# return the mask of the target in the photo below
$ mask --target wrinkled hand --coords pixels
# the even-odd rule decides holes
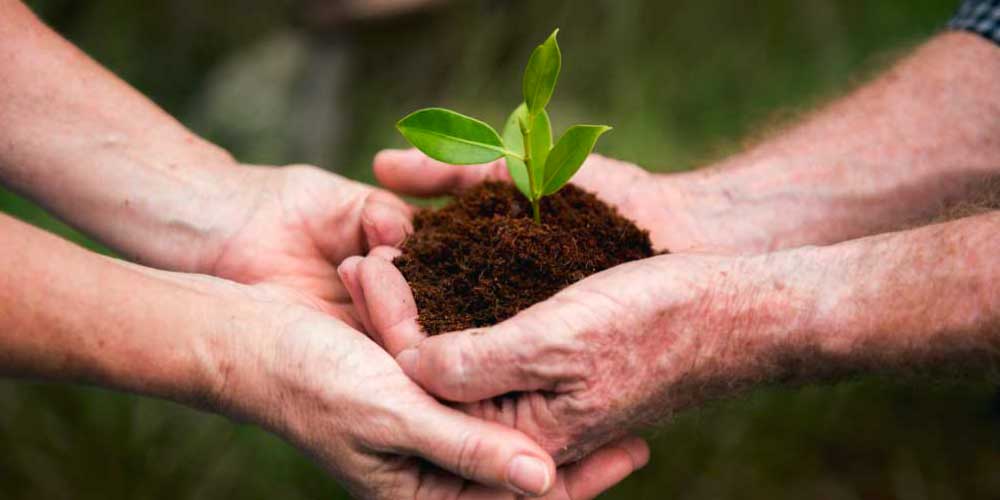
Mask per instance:
[[[229,214],[223,225],[230,229],[206,247],[197,271],[247,284],[265,283],[282,286],[316,308],[352,324],[357,324],[350,308],[349,298],[336,273],[336,266],[348,256],[363,254],[377,245],[393,245],[399,243],[411,229],[409,206],[392,194],[310,166],[268,167],[247,166],[231,170],[236,194],[219,213]]]
[[[625,264],[586,278],[496,326],[426,337],[416,322],[417,310],[407,282],[389,260],[398,250],[382,247],[365,258],[350,258],[339,269],[372,336],[394,356],[405,373],[436,397],[467,404],[462,408],[470,414],[513,425],[536,440],[561,463],[575,459],[643,424],[651,423],[710,398],[725,395],[757,380],[762,366],[771,343],[756,330],[752,302],[771,286],[759,273],[744,273],[741,260],[715,256],[665,255]],[[789,303],[787,315],[797,310]],[[746,281],[735,279],[746,274]]]
[[[633,164],[592,154],[570,182],[594,193],[603,201],[617,208],[621,214],[635,222],[640,228],[648,230],[655,249],[668,249],[673,252],[710,251],[716,250],[702,235],[688,209],[690,205],[685,194],[690,179],[681,174],[664,176],[653,174]],[[381,151],[374,160],[374,172],[380,184],[395,192],[420,197],[454,194],[488,180],[511,181],[503,159],[489,164],[472,166],[453,166],[430,159],[415,149]]]
[[[283,288],[264,284],[251,287],[200,276],[200,281],[184,285],[205,288],[204,293],[225,293],[235,305],[222,313],[232,318],[231,333],[212,343],[212,357],[218,376],[207,402],[212,409],[259,425],[282,436],[309,454],[357,497],[381,499],[414,498],[514,498],[513,491],[548,494],[546,498],[576,499],[593,497],[646,463],[649,451],[644,442],[633,437],[603,448],[579,463],[556,472],[552,458],[526,435],[509,427],[475,418],[441,404],[409,379],[389,355],[366,336],[337,319],[298,302]]]

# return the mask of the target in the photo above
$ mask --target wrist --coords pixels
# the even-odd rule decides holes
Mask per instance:
[[[757,326],[748,334],[758,347],[753,376],[759,380],[801,382],[834,379],[848,375],[861,369],[879,369],[879,359],[893,350],[887,345],[876,345],[882,342],[896,342],[900,332],[893,331],[879,340],[877,325],[893,314],[882,297],[886,291],[887,272],[893,257],[874,250],[875,240],[870,239],[823,247],[804,247],[746,258],[751,273],[758,276],[751,323]],[[895,329],[905,328],[900,323]]]
[[[652,175],[652,183],[655,187],[653,198],[648,205],[656,209],[656,215],[650,219],[658,221],[654,227],[648,228],[654,241],[663,242],[662,246],[674,253],[685,253],[696,252],[724,254],[729,252],[719,251],[718,244],[710,236],[707,214],[700,213],[700,204],[705,203],[705,191],[694,172],[677,173]]]
[[[753,195],[748,194],[749,180],[737,180],[735,172],[722,174],[723,169],[714,167],[687,172],[657,175],[660,197],[663,201],[664,236],[674,244],[668,247],[672,252],[690,252],[726,255],[746,255],[765,252],[783,246],[778,240],[778,231],[770,227],[776,214],[767,211],[768,207],[758,202],[765,189],[759,186],[752,189],[762,189]]]
[[[640,270],[632,280],[647,280],[638,286],[642,291],[640,302],[652,305],[642,317],[644,326],[636,329],[650,332],[650,345],[643,350],[657,353],[655,365],[657,372],[647,377],[669,401],[669,406],[675,409],[697,406],[709,400],[733,396],[742,390],[763,381],[777,379],[783,376],[781,358],[795,334],[808,329],[810,320],[806,311],[812,300],[811,287],[796,283],[795,264],[790,256],[776,255],[750,257],[686,254],[669,254],[645,260],[653,267]]]
[[[827,290],[827,270],[819,248],[804,247],[797,250],[751,256],[700,258],[706,265],[707,273],[700,273],[704,288],[703,295],[695,309],[698,332],[696,359],[692,364],[692,381],[695,387],[713,388],[721,396],[764,382],[796,378],[802,371],[814,347],[815,334],[822,329],[830,311],[823,303],[821,294]]]
[[[172,163],[168,165],[149,164],[144,167],[133,167],[142,178],[135,181],[149,181],[152,186],[144,196],[127,199],[116,215],[123,223],[103,238],[108,245],[141,264],[174,271],[207,274],[223,244],[248,216],[259,193],[253,170],[220,156],[215,163]]]
[[[295,308],[282,301],[283,297],[272,297],[268,290],[245,286],[212,278],[206,278],[213,288],[220,284],[229,290],[207,292],[215,298],[202,316],[203,320],[192,340],[193,349],[198,352],[196,376],[190,383],[197,398],[194,403],[231,418],[268,425],[272,413],[280,410],[280,401],[273,401],[270,380],[274,374],[276,366],[274,355],[277,351],[277,340],[282,334],[287,322],[282,320]]]

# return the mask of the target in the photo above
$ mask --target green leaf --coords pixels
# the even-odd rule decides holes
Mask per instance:
[[[526,106],[522,104],[510,114],[503,130],[503,142],[509,150],[523,156],[524,152],[524,146],[520,123],[520,117],[526,113]],[[522,194],[529,199],[533,199],[531,189],[525,163],[519,159],[508,155],[506,159],[507,168],[515,185]]]
[[[405,117],[397,123],[397,128],[410,143],[430,157],[443,162],[459,165],[487,163],[503,156],[506,152],[502,140],[494,129],[482,121],[442,108],[429,108],[417,111]]]
[[[550,120],[547,112],[543,109],[535,118],[529,138],[531,145],[531,163],[534,170],[533,174],[536,184],[533,188],[534,193],[542,193],[542,182],[545,170],[545,164],[552,148],[552,134]]]
[[[507,166],[513,180],[518,189],[530,200],[536,198],[532,193],[541,193],[541,179],[544,173],[544,164],[552,145],[551,125],[548,114],[544,111],[537,115],[531,128],[531,145],[532,163],[536,170],[535,176],[537,187],[533,190],[529,185],[529,180],[525,164],[521,159],[507,156]],[[527,121],[527,106],[522,103],[508,118],[503,131],[503,142],[509,150],[519,155],[524,156],[524,147],[521,121]]]
[[[552,150],[545,165],[545,171],[543,185],[543,195],[550,195],[561,189],[580,168],[592,150],[598,138],[603,134],[611,129],[612,127],[588,125],[576,125],[567,130]]]
[[[527,105],[528,110],[531,115],[536,115],[548,104],[554,91],[561,66],[561,54],[556,38],[559,30],[557,28],[544,43],[535,48],[531,55],[524,75],[523,84],[524,101]]]

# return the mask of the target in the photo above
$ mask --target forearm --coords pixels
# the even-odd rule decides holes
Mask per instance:
[[[230,331],[238,329],[239,315],[225,316],[224,311],[233,311],[232,305],[202,290],[197,282],[182,284],[165,273],[153,271],[92,254],[34,228],[0,215],[0,231],[5,242],[0,248],[0,375],[88,383],[195,404],[217,389],[219,377],[218,350],[231,338]]]
[[[212,234],[220,230],[221,211],[206,209],[226,205],[212,202],[239,195],[232,181],[234,162],[226,152],[194,135],[159,108],[46,27],[20,1],[0,0],[0,129],[0,181],[45,206],[64,219],[112,247],[140,261],[176,270],[197,270],[198,263],[185,256],[206,254],[195,250],[206,244]]]
[[[790,380],[833,379],[859,373],[925,373],[961,372],[981,376],[1000,359],[1000,253],[1000,211],[982,215],[907,231],[871,237],[822,248],[809,247],[745,260],[744,273],[758,277],[740,292],[749,297],[741,325],[748,327],[732,339],[735,344],[754,346],[747,372],[754,378]]]
[[[983,368],[1000,360],[1000,253],[1000,211],[987,214],[834,247],[823,252],[840,275],[834,286],[820,298],[817,320],[819,333],[812,343],[823,356],[850,369],[903,371],[964,370],[981,375]]]
[[[701,246],[736,253],[755,253],[810,244],[828,244],[894,229],[932,215],[949,203],[966,198],[989,177],[1000,176],[1000,49],[977,36],[964,33],[951,33],[938,36],[878,79],[768,141],[712,167],[664,181],[677,186],[696,233],[701,233]]]

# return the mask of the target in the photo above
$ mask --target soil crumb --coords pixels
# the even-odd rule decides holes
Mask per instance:
[[[412,288],[419,313],[418,323],[430,335],[469,328],[489,326],[511,317],[521,310],[550,297],[563,288],[587,276],[628,261],[649,257],[654,254],[648,233],[588,192],[570,184],[554,195],[546,197],[541,202],[541,226],[532,221],[530,203],[510,184],[493,182],[483,184],[464,193],[444,208],[420,211],[414,219],[414,233],[403,243],[402,252],[394,261]]]

